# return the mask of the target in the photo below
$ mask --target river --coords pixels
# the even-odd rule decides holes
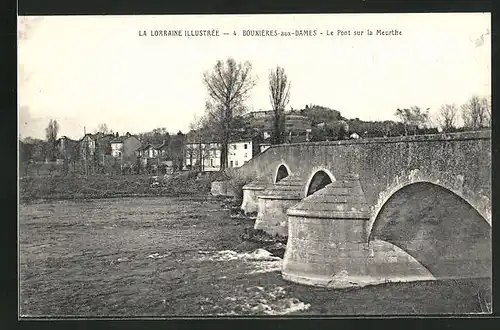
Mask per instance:
[[[311,287],[285,282],[280,275],[281,259],[269,253],[256,243],[244,241],[240,236],[245,229],[253,227],[253,219],[230,217],[229,210],[223,208],[221,200],[206,196],[195,196],[187,198],[125,198],[67,201],[47,201],[20,205],[19,217],[20,316],[83,316],[167,316],[294,315],[298,314],[323,315],[454,313],[480,312],[480,308],[472,293],[468,291],[469,283],[447,282],[438,283],[426,282],[383,285],[358,289],[335,290]],[[459,303],[449,302],[452,293]]]

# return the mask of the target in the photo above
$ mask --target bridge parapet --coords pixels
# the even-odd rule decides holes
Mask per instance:
[[[303,142],[286,144],[274,145],[267,149],[299,145],[327,146],[338,145],[355,145],[359,144],[388,143],[413,142],[447,141],[451,141],[455,140],[459,141],[470,140],[491,140],[491,130],[482,130],[480,131],[475,131],[452,133],[431,134],[423,135],[415,135],[392,137],[380,137],[359,139],[328,141],[308,142]]]

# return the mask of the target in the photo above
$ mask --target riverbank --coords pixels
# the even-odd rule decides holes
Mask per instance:
[[[193,172],[185,172],[180,174],[169,176],[133,175],[96,175],[90,176],[74,175],[46,177],[23,177],[19,182],[19,197],[21,203],[27,203],[39,200],[58,200],[93,199],[122,197],[173,197],[189,195],[209,194],[212,181],[222,178],[224,174],[216,173],[209,173],[200,176]]]

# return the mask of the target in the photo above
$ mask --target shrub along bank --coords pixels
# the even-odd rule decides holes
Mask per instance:
[[[180,174],[167,177],[159,176],[158,177],[142,175],[119,175],[115,176],[105,175],[86,176],[76,175],[45,177],[24,177],[19,181],[20,197],[20,202],[27,202],[39,199],[77,199],[123,197],[144,196],[173,196],[201,194],[208,194],[210,191],[211,182],[215,180],[224,180],[226,177],[221,173],[209,173],[199,174],[195,172],[185,172]]]

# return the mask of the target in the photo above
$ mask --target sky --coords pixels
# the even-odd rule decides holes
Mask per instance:
[[[246,103],[250,110],[270,110],[268,83],[269,70],[278,65],[284,68],[291,83],[289,108],[300,109],[312,103],[338,110],[345,117],[366,120],[393,120],[397,108],[417,106],[435,113],[441,105],[448,103],[463,104],[471,95],[491,96],[491,15],[487,13],[421,14],[209,15],[153,16],[74,16],[18,17],[18,120],[20,137],[44,138],[44,130],[50,119],[56,119],[61,127],[58,135],[81,139],[85,130],[93,133],[102,122],[115,132],[141,133],[162,126],[174,134],[179,130],[187,132],[193,117],[203,115],[207,92],[202,80],[203,72],[212,69],[216,61],[233,57],[237,62],[250,61],[257,83]],[[153,30],[193,30],[197,29],[219,30],[220,37],[148,36]],[[316,30],[316,36],[243,36],[243,31],[263,29],[283,31]],[[376,35],[377,29],[401,31],[401,35]],[[337,35],[339,30],[350,31],[350,35]],[[363,31],[363,35],[354,35],[354,31]],[[366,35],[369,28],[375,34]]]

